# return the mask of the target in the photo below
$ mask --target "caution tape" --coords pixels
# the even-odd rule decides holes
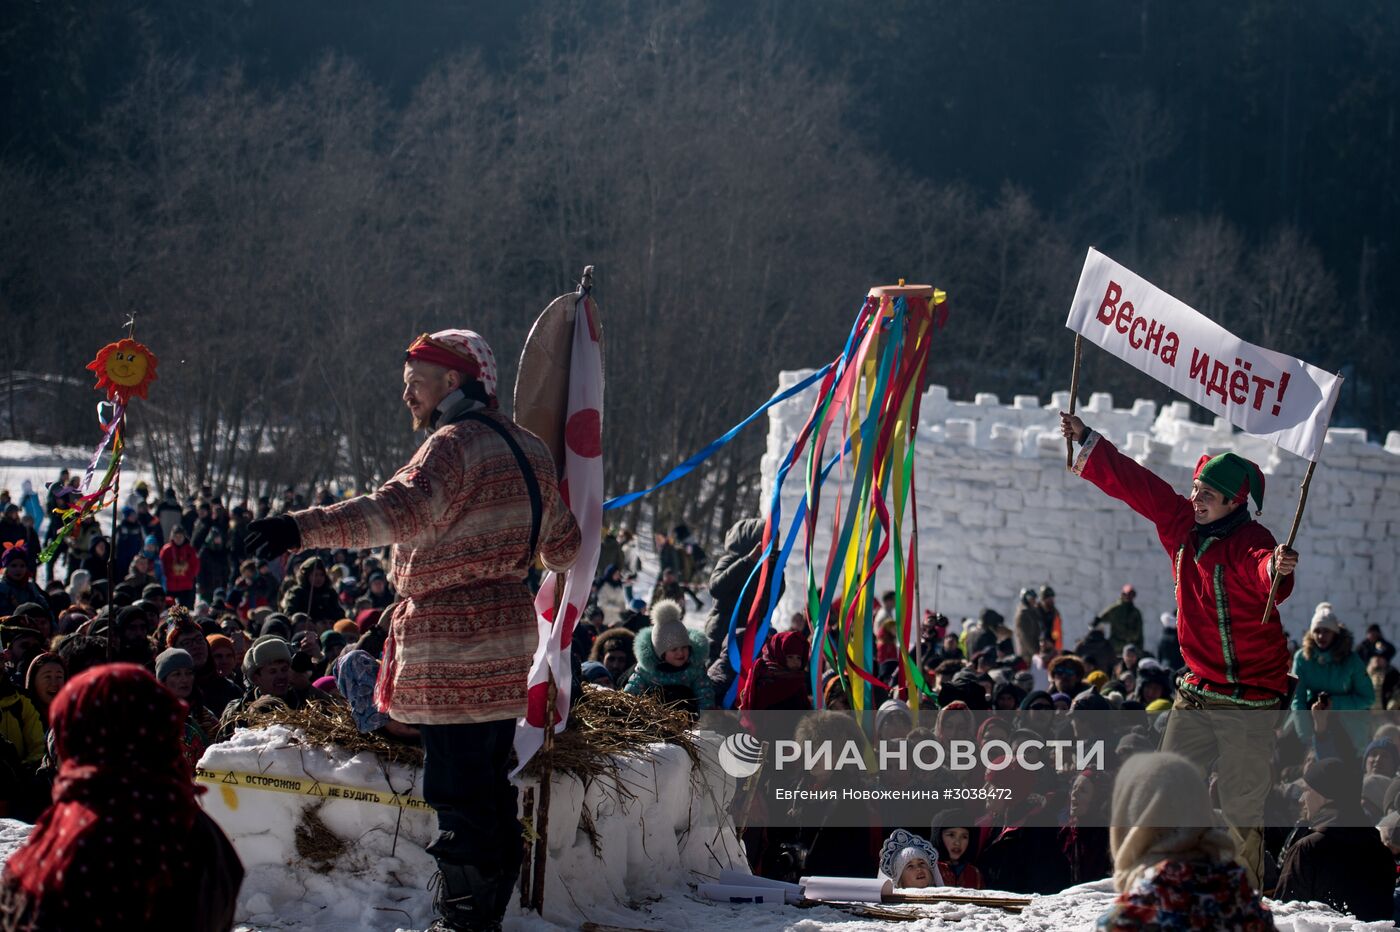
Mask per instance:
[[[240,787],[299,795],[322,799],[336,799],[354,802],[371,803],[413,810],[431,811],[431,807],[421,798],[407,794],[334,784],[307,778],[301,778],[276,774],[259,774],[227,770],[210,770],[199,768],[195,775],[198,782],[223,788]]]

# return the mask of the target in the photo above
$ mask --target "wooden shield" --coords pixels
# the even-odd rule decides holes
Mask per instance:
[[[516,423],[540,437],[548,446],[555,460],[556,468],[562,472],[565,453],[564,431],[568,413],[568,400],[573,334],[578,293],[570,292],[553,300],[538,317],[526,339],[518,367],[514,393],[513,410]]]

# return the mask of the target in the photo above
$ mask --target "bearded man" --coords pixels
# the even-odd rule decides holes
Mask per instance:
[[[405,353],[403,399],[417,428],[429,435],[410,461],[375,492],[346,501],[251,522],[249,548],[264,560],[298,549],[364,549],[393,544],[389,579],[402,600],[390,607],[389,633],[375,690],[376,706],[395,721],[419,727],[425,750],[423,797],[437,811],[440,834],[428,850],[437,861],[435,930],[497,929],[518,878],[522,849],[516,790],[507,777],[516,719],[525,715],[527,678],[537,638],[532,597],[523,580],[537,553],[547,569],[562,572],[572,565],[580,545],[580,531],[559,490],[552,456],[544,443],[498,411],[496,361],[485,339],[470,330],[445,330],[416,339]]]

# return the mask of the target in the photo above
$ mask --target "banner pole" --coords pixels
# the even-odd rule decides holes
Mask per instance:
[[[1070,396],[1068,413],[1072,416],[1075,414],[1077,399],[1082,352],[1082,335],[1076,333],[1070,391]],[[1074,457],[1073,450],[1073,439],[1066,437],[1066,469],[1072,469]]]
[[[1310,485],[1316,466],[1316,461],[1310,461],[1300,488],[1300,497],[1285,547],[1293,549],[1308,495]],[[1270,589],[1262,622],[1267,623],[1274,607],[1277,590],[1281,577],[1276,570],[1273,574]]]
[[[530,892],[531,896],[530,908],[540,915],[544,907],[548,838],[548,820],[551,801],[551,789],[553,773],[552,759],[557,698],[557,686],[551,670],[547,691],[547,715],[542,747],[538,753],[544,762],[541,771],[535,819],[535,834],[532,863],[523,865],[523,871],[531,874]],[[558,581],[561,594],[563,587],[561,577]]]

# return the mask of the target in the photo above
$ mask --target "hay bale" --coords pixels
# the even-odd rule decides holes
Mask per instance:
[[[665,705],[654,698],[585,685],[580,699],[572,706],[568,729],[554,736],[552,748],[538,752],[524,769],[525,774],[538,778],[548,764],[554,771],[577,776],[585,781],[617,770],[619,758],[645,757],[649,744],[668,743],[682,747],[694,762],[700,762],[699,751],[690,732],[692,718],[682,707]]]
[[[421,767],[424,757],[422,746],[394,741],[378,733],[365,733],[360,731],[349,708],[341,703],[323,703],[311,702],[305,708],[293,710],[281,703],[274,703],[256,710],[250,708],[245,715],[247,727],[257,728],[278,723],[300,732],[300,739],[310,746],[324,747],[334,745],[353,753],[368,751],[391,763]]]

